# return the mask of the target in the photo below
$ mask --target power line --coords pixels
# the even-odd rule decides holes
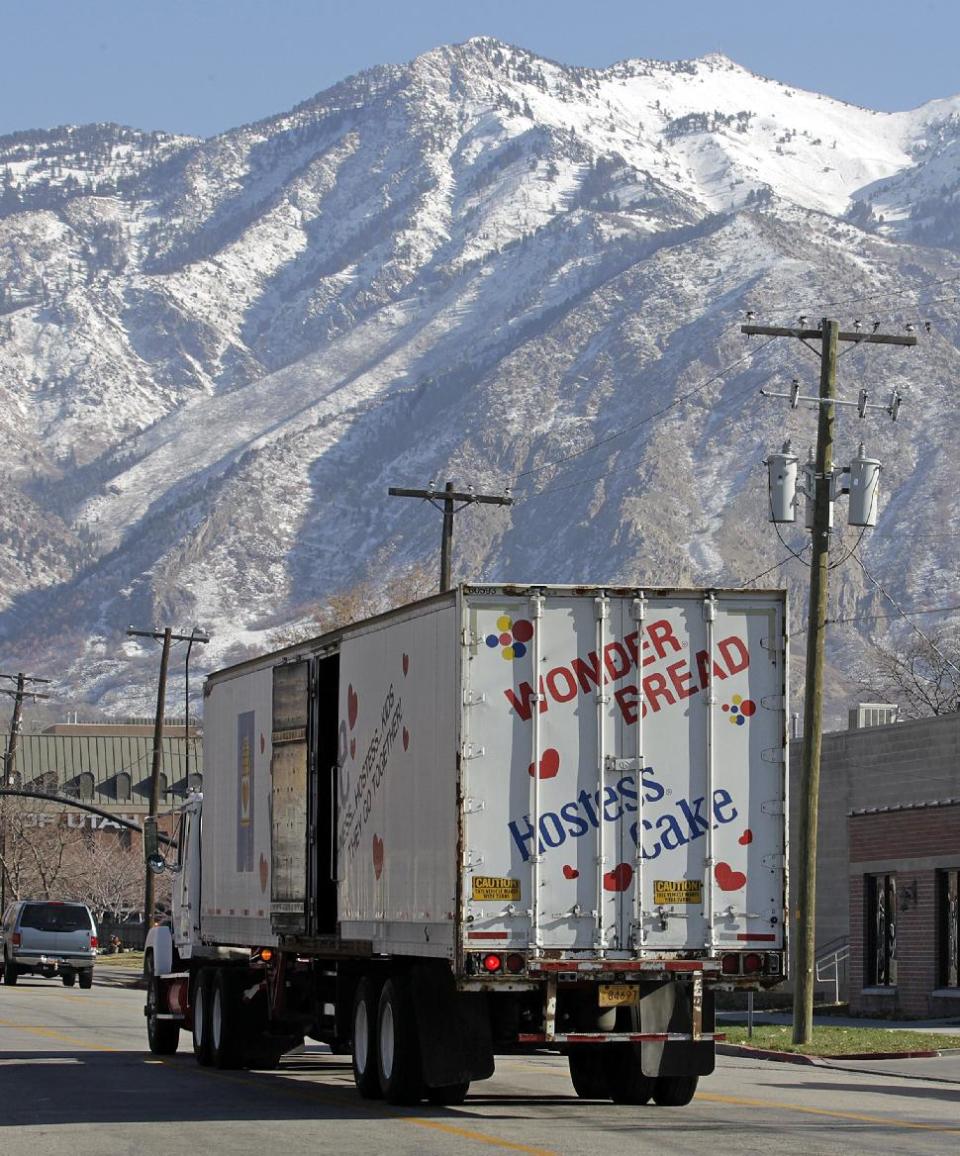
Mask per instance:
[[[856,553],[852,553],[853,558],[857,561],[867,578],[894,607],[915,634],[919,636],[942,661],[942,662],[960,675],[960,668],[945,656],[936,645],[916,624],[911,621],[907,614],[896,600],[870,572],[860,557]]]

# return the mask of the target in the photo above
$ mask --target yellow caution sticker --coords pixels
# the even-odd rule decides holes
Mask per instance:
[[[521,897],[521,880],[504,877],[474,876],[472,882],[472,899],[479,901],[519,901]]]
[[[683,880],[654,880],[654,905],[691,904],[700,904],[702,900],[702,881],[698,879],[687,879]]]

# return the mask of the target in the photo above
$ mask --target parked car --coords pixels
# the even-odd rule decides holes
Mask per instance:
[[[65,986],[72,986],[78,981],[81,988],[92,987],[94,961],[98,947],[97,928],[89,908],[81,903],[44,900],[20,900],[11,904],[4,915],[0,931],[4,982],[9,985],[16,984],[19,974],[29,973],[49,977],[59,974]]]

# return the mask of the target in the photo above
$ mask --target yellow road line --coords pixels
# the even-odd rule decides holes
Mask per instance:
[[[121,1050],[96,1043],[92,1043],[78,1038],[65,1035],[54,1030],[35,1025],[26,1024],[5,1020],[0,1020],[0,1026],[11,1028],[33,1035],[54,1040],[87,1050],[105,1052],[117,1052]]]
[[[281,1075],[282,1082],[270,1085],[269,1090],[313,1101],[320,1100],[331,1105],[357,1109],[358,1103],[366,1109],[371,1119],[381,1116],[389,1117],[401,1122],[501,1149],[525,1153],[529,1156],[558,1156],[555,1150],[535,1147],[429,1118],[403,1115],[382,1104],[343,1095],[325,1086],[305,1085]],[[233,1074],[210,1068],[199,1068],[200,1072],[209,1077],[216,1077],[233,1083],[260,1084],[255,1075]],[[177,1061],[163,1060],[164,1065],[171,1067],[182,1067]]]
[[[889,1117],[850,1112],[840,1110],[802,1106],[792,1103],[752,1099],[709,1093],[698,1093],[695,1102],[702,1101],[735,1106],[757,1108],[781,1111],[791,1111],[799,1113],[910,1130],[917,1130],[960,1135],[960,1128],[928,1123],[906,1121]]]

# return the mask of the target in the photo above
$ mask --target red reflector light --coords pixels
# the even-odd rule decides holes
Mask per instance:
[[[524,958],[520,954],[513,953],[507,956],[506,963],[507,970],[513,974],[519,973],[523,970],[524,964]]]
[[[268,948],[264,948],[260,950],[260,959],[265,962],[271,961],[273,957],[273,953],[272,949]]]
[[[762,957],[756,953],[750,953],[744,956],[743,963],[743,970],[745,974],[755,974],[761,972],[763,966]]]
[[[482,961],[482,965],[485,971],[492,974],[501,970],[502,966],[502,957],[497,954],[491,953],[484,956]]]
[[[723,955],[721,963],[721,970],[723,974],[738,974],[740,969],[740,955],[731,953]]]

